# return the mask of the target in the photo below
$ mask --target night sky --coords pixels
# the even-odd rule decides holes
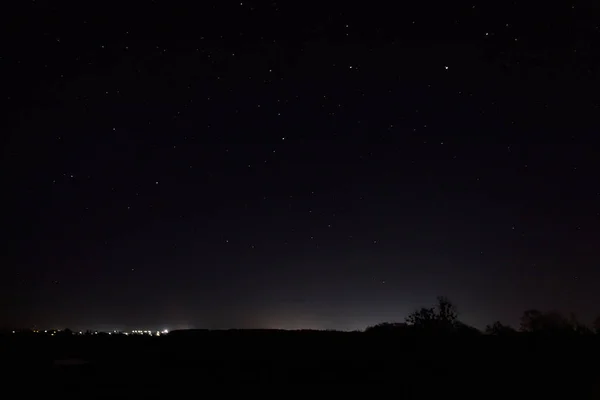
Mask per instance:
[[[416,307],[433,305],[436,295],[446,295],[458,305],[462,321],[481,327],[496,320],[515,325],[524,309],[573,311],[585,322],[600,312],[600,194],[599,163],[600,91],[599,78],[600,10],[592,1],[548,2],[514,1],[398,2],[394,8],[373,3],[220,1],[176,2],[166,1],[88,2],[11,1],[0,17],[3,41],[0,53],[3,226],[6,247],[0,269],[0,326],[80,329],[273,328],[361,329],[376,322],[401,320]]]

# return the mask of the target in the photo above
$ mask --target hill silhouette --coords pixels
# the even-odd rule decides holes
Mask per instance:
[[[84,389],[118,388],[123,393],[165,393],[174,385],[198,390],[205,385],[218,384],[266,383],[273,384],[332,383],[339,384],[374,383],[399,385],[407,395],[449,395],[466,391],[484,394],[488,390],[508,395],[516,393],[544,396],[564,391],[565,395],[586,397],[600,393],[597,379],[599,368],[593,361],[600,356],[600,333],[584,326],[573,318],[565,318],[554,312],[525,311],[519,331],[495,321],[482,332],[459,321],[457,309],[447,298],[439,297],[436,307],[419,309],[409,315],[404,322],[384,322],[356,332],[301,330],[179,330],[160,337],[90,334],[76,335],[68,330],[57,336],[24,333],[3,335],[4,363],[17,375],[36,376],[49,382],[50,388],[78,387]]]

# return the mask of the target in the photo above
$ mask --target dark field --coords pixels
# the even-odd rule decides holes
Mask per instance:
[[[235,389],[249,383],[266,383],[270,385],[335,384],[342,386],[379,383],[407,396],[447,395],[488,396],[499,395],[515,397],[528,396],[575,396],[587,398],[600,398],[599,340],[595,337],[585,338],[556,338],[525,336],[510,338],[488,337],[404,337],[392,335],[328,332],[249,331],[207,331],[155,337],[110,336],[32,337],[9,335],[2,339],[2,358],[4,375],[9,383],[18,385],[23,390],[42,391],[46,394],[74,392],[86,395],[134,394],[138,395],[157,394],[171,395],[179,391],[198,393],[211,384],[228,384],[227,389]],[[81,359],[88,363],[82,365],[57,365],[56,360]]]

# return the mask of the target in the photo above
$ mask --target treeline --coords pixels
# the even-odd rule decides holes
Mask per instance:
[[[365,333],[383,333],[426,334],[464,334],[479,335],[483,334],[503,336],[530,334],[575,335],[600,335],[600,317],[596,318],[592,326],[582,323],[573,315],[566,317],[556,311],[544,312],[533,309],[525,311],[522,315],[518,329],[498,321],[486,326],[485,330],[481,331],[460,321],[458,317],[457,307],[446,297],[439,296],[435,306],[430,308],[424,307],[413,312],[406,317],[405,322],[384,322],[365,328]]]

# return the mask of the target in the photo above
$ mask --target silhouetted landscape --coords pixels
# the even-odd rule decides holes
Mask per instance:
[[[382,384],[394,397],[435,398],[600,399],[600,184],[600,1],[572,0],[568,2],[478,1],[321,2],[236,0],[182,2],[165,0],[93,1],[15,0],[1,3],[0,24],[4,39],[0,53],[0,113],[3,251],[0,266],[0,349],[2,400],[35,396],[73,398],[215,397],[257,382],[273,389],[328,383],[343,388],[358,384]],[[309,395],[345,397],[345,393],[323,394],[320,387]],[[295,393],[287,389],[277,394],[285,399]]]
[[[89,332],[78,335],[66,329],[54,334],[26,331],[5,333],[2,342],[3,364],[12,371],[39,377],[54,389],[111,390],[140,394],[172,393],[173,388],[198,390],[205,385],[229,383],[308,384],[322,383],[343,384],[383,383],[395,386],[404,395],[490,394],[543,396],[560,394],[570,396],[600,394],[597,361],[600,354],[600,329],[586,326],[555,312],[524,311],[521,328],[517,329],[495,322],[482,332],[459,321],[454,305],[442,296],[435,307],[418,309],[401,323],[386,322],[355,332],[300,330],[296,331],[274,330],[179,330],[157,337]]]

